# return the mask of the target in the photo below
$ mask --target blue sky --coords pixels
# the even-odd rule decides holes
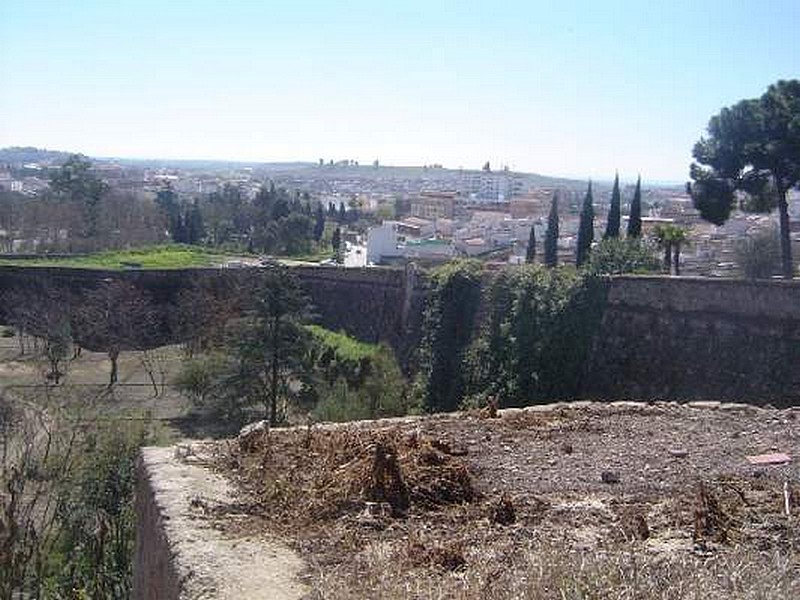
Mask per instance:
[[[800,77],[800,0],[772,0],[589,2],[522,2],[256,1],[0,0],[0,145],[32,145],[109,156],[209,158],[275,161],[349,158],[393,164],[441,163],[449,167],[479,168],[484,161],[538,173],[610,179],[617,168],[624,179],[686,180],[692,146],[713,114],[742,98],[759,96],[774,80]]]

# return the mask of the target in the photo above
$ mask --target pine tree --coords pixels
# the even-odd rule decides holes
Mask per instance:
[[[641,218],[641,176],[638,177],[633,199],[631,203],[630,213],[627,230],[627,237],[632,238],[637,238],[641,237],[641,229],[642,225]]]
[[[612,193],[606,229],[603,239],[617,238],[620,234],[621,210],[621,197],[619,185],[619,176],[616,172]]]
[[[535,262],[536,250],[536,243],[535,226],[532,224],[526,253],[526,263],[531,264]]]
[[[555,267],[558,261],[557,252],[557,246],[559,234],[558,197],[558,192],[556,191],[553,196],[550,212],[548,218],[548,227],[546,233],[544,244],[544,261],[546,266],[551,267]]]
[[[580,215],[580,219],[577,242],[576,265],[580,267],[587,261],[594,238],[594,213],[593,204],[592,185],[590,180]]]

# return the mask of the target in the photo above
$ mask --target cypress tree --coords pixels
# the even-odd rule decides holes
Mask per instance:
[[[343,257],[341,253],[341,247],[342,243],[341,236],[341,228],[337,226],[333,233],[331,242],[334,253],[334,260],[338,263],[343,263]]]
[[[190,244],[196,244],[201,241],[205,234],[205,230],[202,215],[197,201],[195,200],[190,209],[186,217],[185,226],[185,232],[186,242]]]
[[[633,199],[631,203],[630,215],[628,223],[627,233],[627,237],[632,238],[637,238],[641,237],[641,229],[642,225],[641,218],[641,176],[638,177]]]
[[[526,253],[526,262],[531,264],[535,262],[536,250],[536,243],[535,226],[532,224]]]
[[[323,207],[321,203],[317,203],[315,221],[313,233],[315,241],[319,242],[324,234],[325,224],[325,213]]]
[[[588,258],[594,238],[594,217],[592,187],[590,180],[587,190],[580,216],[577,244],[576,265],[579,267],[585,263]]]
[[[616,172],[612,193],[606,230],[604,235],[604,239],[617,238],[620,234],[621,210],[621,197],[619,185],[619,176]]]
[[[555,267],[558,261],[557,252],[557,245],[559,234],[558,197],[558,192],[556,191],[553,196],[550,212],[548,218],[548,226],[545,237],[544,246],[544,261],[546,266],[551,267]]]

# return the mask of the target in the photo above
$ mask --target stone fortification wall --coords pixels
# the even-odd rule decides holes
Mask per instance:
[[[739,400],[754,403],[800,404],[800,324],[800,282],[723,280],[634,276],[613,278],[600,330],[592,350],[585,392],[591,396],[645,399],[653,398]]]
[[[330,267],[292,267],[292,271],[300,279],[311,299],[318,322],[326,328],[343,331],[364,341],[389,343],[404,360],[408,356],[418,333],[424,290],[424,285],[414,269],[392,269],[388,268],[350,269]],[[35,293],[44,286],[54,289],[67,301],[76,301],[81,292],[97,287],[104,281],[123,280],[134,284],[147,292],[159,308],[160,321],[156,328],[161,334],[152,338],[154,345],[177,341],[170,330],[169,308],[176,304],[181,291],[203,280],[214,282],[225,276],[241,281],[258,278],[264,271],[260,269],[206,269],[114,271],[65,268],[0,266],[0,291],[26,291]],[[0,323],[7,323],[10,306],[0,301]],[[219,293],[230,293],[225,288]]]
[[[756,403],[800,403],[800,330],[800,282],[723,280],[693,278],[627,276],[612,278],[600,331],[594,342],[583,386],[584,396],[610,399],[641,398],[741,400]],[[420,338],[426,279],[413,269],[294,267],[315,306],[318,322],[327,328],[344,331],[364,341],[389,343],[397,352],[403,365],[408,366]],[[221,272],[239,278],[259,277],[260,269],[201,269],[158,271],[100,271],[79,269],[0,267],[0,290],[33,289],[44,282],[70,293],[97,285],[105,279],[124,278],[144,288],[165,308],[176,302],[179,291],[204,278],[219,280]],[[164,309],[162,343],[170,341],[169,320]],[[0,303],[0,323],[7,308]]]

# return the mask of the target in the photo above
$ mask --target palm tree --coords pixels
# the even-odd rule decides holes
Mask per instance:
[[[674,275],[680,275],[680,258],[681,245],[685,243],[688,238],[688,230],[678,226],[670,224],[659,225],[654,228],[653,234],[657,242],[664,249],[664,266],[666,271],[669,272],[674,269]]]

